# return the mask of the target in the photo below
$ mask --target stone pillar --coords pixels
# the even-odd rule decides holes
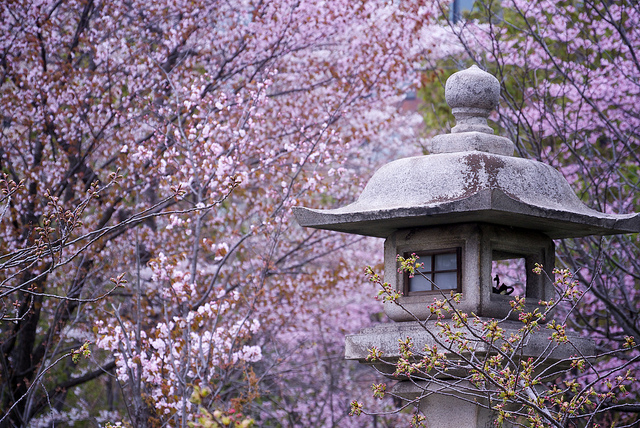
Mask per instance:
[[[428,428],[495,428],[494,422],[497,417],[497,413],[489,410],[486,401],[480,397],[476,397],[471,394],[461,393],[460,389],[472,391],[473,387],[467,382],[459,382],[452,380],[443,380],[438,384],[426,382],[420,382],[402,381],[395,385],[392,392],[409,400],[414,400],[422,396],[419,401],[418,407],[420,411],[426,418],[426,424]],[[505,422],[502,428],[513,428],[513,424]],[[447,382],[452,386],[446,386]]]

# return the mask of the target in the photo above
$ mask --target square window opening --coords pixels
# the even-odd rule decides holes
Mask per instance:
[[[492,286],[492,293],[503,295],[526,297],[527,293],[527,281],[526,258],[525,256],[498,251],[492,251],[492,266],[491,270]]]
[[[403,293],[405,296],[418,294],[448,292],[452,290],[460,293],[461,285],[461,248],[454,248],[445,250],[433,251],[426,251],[414,252],[418,257],[418,262],[422,264],[414,276],[410,277],[408,273],[404,273],[404,282]],[[413,252],[406,252],[403,257],[409,257]]]

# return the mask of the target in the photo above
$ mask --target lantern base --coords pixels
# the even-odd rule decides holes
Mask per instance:
[[[460,392],[474,390],[468,382],[450,381],[442,381],[437,384],[425,382],[402,381],[395,385],[391,392],[409,401],[415,401],[420,411],[425,417],[426,427],[451,428],[494,428],[498,413],[490,409],[485,399],[479,396],[475,396],[471,393]],[[505,421],[501,427],[505,428],[515,427],[512,423]]]
[[[362,330],[356,334],[345,336],[345,360],[356,360],[364,364],[374,365],[377,370],[390,378],[404,380],[393,374],[396,370],[395,363],[403,357],[398,343],[410,337],[413,344],[414,359],[418,360],[425,349],[436,349],[444,354],[450,362],[459,358],[454,349],[449,349],[450,343],[446,341],[446,335],[441,335],[442,328],[437,326],[437,320],[423,322],[402,322],[386,323]],[[548,329],[543,328],[528,333],[526,339],[520,343],[516,342],[512,357],[515,363],[519,365],[519,361],[526,361],[531,358],[537,361],[536,371],[548,380],[567,370],[571,363],[571,358],[577,354],[590,358],[594,355],[595,349],[593,341],[588,338],[569,335],[568,342],[557,343],[550,340],[550,333]],[[482,324],[476,325],[471,324],[467,327],[456,327],[451,325],[450,330],[452,334],[458,335],[459,341],[466,337],[474,346],[474,353],[478,365],[486,355],[495,355],[504,343],[510,339],[521,335],[522,321],[501,321],[499,325],[503,329],[502,337],[492,342],[486,340],[478,342],[477,338],[487,335],[482,329]],[[439,374],[430,373],[426,380],[435,377],[445,379],[454,376],[459,379],[467,375],[462,369],[462,365],[457,373],[453,368]],[[373,361],[368,357],[374,347],[381,355],[380,359]],[[492,318],[480,318],[480,321],[491,322]],[[419,378],[417,373],[413,378]]]

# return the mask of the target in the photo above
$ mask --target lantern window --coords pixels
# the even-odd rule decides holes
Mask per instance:
[[[414,252],[419,257],[418,262],[422,264],[417,273],[412,277],[405,273],[404,284],[404,295],[412,295],[433,292],[453,290],[459,292],[461,288],[461,248],[450,249],[437,251],[428,251]],[[412,253],[405,253],[405,257],[409,257]]]
[[[526,277],[525,258],[516,256],[511,258],[494,260],[492,262],[492,274],[493,288],[492,292],[496,294],[519,296],[525,297],[526,293],[526,285],[527,279]]]

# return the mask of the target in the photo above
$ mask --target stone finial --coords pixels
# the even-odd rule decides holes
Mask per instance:
[[[433,138],[430,150],[432,154],[472,151],[478,151],[510,156],[514,154],[514,144],[507,138],[494,135],[493,129],[487,125],[487,118],[499,103],[500,85],[498,79],[474,65],[469,68],[455,73],[447,81],[445,87],[445,97],[456,120],[456,126],[452,127],[451,134],[442,134]]]
[[[467,69],[456,73],[447,80],[445,88],[445,98],[452,111],[457,123],[450,132],[454,133],[475,131],[493,134],[493,130],[487,125],[487,119],[491,112],[498,105],[500,92],[500,84],[494,76],[474,65]]]

